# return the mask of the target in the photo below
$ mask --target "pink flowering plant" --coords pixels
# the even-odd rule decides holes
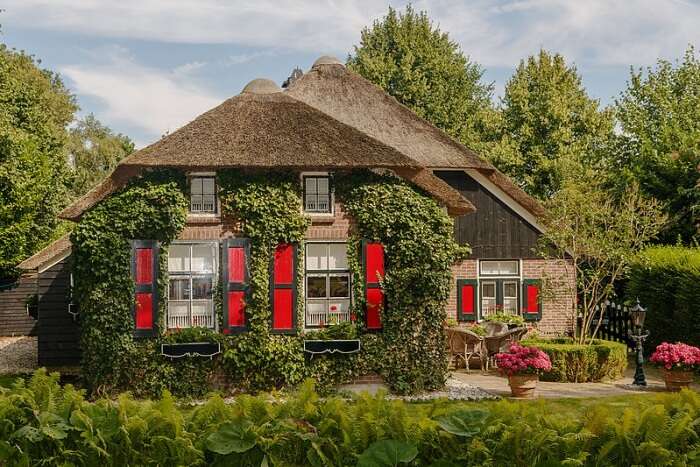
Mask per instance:
[[[508,352],[504,353],[499,353],[495,356],[499,369],[509,376],[529,374],[540,374],[551,371],[552,367],[551,362],[548,355],[537,347],[527,347],[514,343],[509,348]]]
[[[696,371],[700,366],[700,348],[682,343],[673,344],[665,342],[656,347],[655,353],[654,351],[649,360],[657,366],[662,367],[668,370],[679,369],[685,371]]]

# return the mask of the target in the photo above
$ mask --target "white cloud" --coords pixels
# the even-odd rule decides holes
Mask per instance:
[[[282,48],[312,52],[330,52],[342,56],[358,41],[360,30],[385,13],[388,4],[369,0],[260,0],[251,1],[195,0],[123,0],[112,2],[96,0],[5,0],[3,21],[29,28],[73,32],[106,37],[189,43],[222,43],[264,48]],[[415,0],[415,9],[423,9],[460,43],[465,51],[486,66],[513,66],[520,58],[537,51],[539,47],[560,51],[574,61],[619,65],[652,63],[660,56],[677,56],[687,44],[700,42],[700,4],[677,0]],[[405,0],[391,1],[399,8],[406,4]]]
[[[106,63],[98,65],[72,65],[61,67],[60,72],[71,81],[72,87],[78,94],[96,98],[103,104],[103,108],[94,112],[102,121],[137,128],[150,137],[151,141],[137,141],[137,147],[156,139],[164,133],[173,131],[190,121],[198,115],[220,103],[222,99],[188,81],[186,74],[153,69],[138,64],[120,48],[111,48]]]

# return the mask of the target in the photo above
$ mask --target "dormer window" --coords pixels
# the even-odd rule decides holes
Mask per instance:
[[[303,186],[304,212],[312,214],[332,214],[332,192],[329,174],[305,174],[303,177]]]
[[[214,176],[194,176],[190,178],[190,212],[197,214],[214,214],[217,212],[216,193],[216,185]]]

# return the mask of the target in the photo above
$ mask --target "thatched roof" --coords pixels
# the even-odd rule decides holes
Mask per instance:
[[[419,163],[423,167],[431,169],[476,169],[533,214],[539,217],[543,212],[542,206],[491,164],[403,105],[379,87],[353,72],[337,61],[319,59],[309,71],[291,85],[288,91],[289,95],[335,118],[400,151]]]
[[[457,191],[432,174],[431,168],[475,169],[481,172],[532,213],[539,214],[542,208],[490,164],[399,103],[380,88],[346,69],[337,59],[322,56],[310,71],[296,80],[285,93],[271,80],[257,79],[248,84],[241,94],[227,100],[171,134],[124,159],[110,176],[86,195],[64,210],[59,216],[76,221],[88,209],[126,183],[128,179],[148,168],[173,167],[191,170],[211,170],[228,167],[255,168],[284,168],[302,170],[369,168],[389,169],[418,185],[444,204],[453,216],[474,211],[474,206]]]
[[[26,271],[39,270],[68,255],[72,248],[69,236],[69,234],[65,234],[29,258],[25,260],[18,265],[18,268]]]

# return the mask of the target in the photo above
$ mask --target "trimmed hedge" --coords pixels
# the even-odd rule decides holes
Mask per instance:
[[[649,248],[640,253],[632,264],[625,295],[628,302],[635,302],[637,298],[647,310],[645,326],[651,331],[645,347],[649,352],[662,342],[682,342],[697,346],[700,346],[700,249],[671,246],[663,246]]]
[[[216,395],[198,407],[182,409],[166,391],[161,400],[137,401],[125,394],[114,400],[85,401],[83,394],[70,386],[59,387],[57,374],[49,375],[39,370],[26,385],[23,380],[10,390],[0,388],[0,465],[17,466],[41,465],[54,466],[208,466],[374,466],[539,466],[698,465],[700,453],[700,394],[690,391],[672,394],[650,394],[598,400],[464,403],[443,401],[415,404],[364,394],[349,401],[336,397],[321,399],[308,381],[298,391],[276,399],[267,394],[254,397],[242,394],[229,404]]]
[[[596,382],[604,380],[613,380],[621,378],[627,366],[627,348],[625,344],[603,340],[595,340],[589,345],[574,343],[572,339],[562,338],[545,340],[533,339],[523,341],[522,345],[535,345],[548,355],[552,364],[552,371],[544,374],[539,377],[545,381],[568,382]]]

